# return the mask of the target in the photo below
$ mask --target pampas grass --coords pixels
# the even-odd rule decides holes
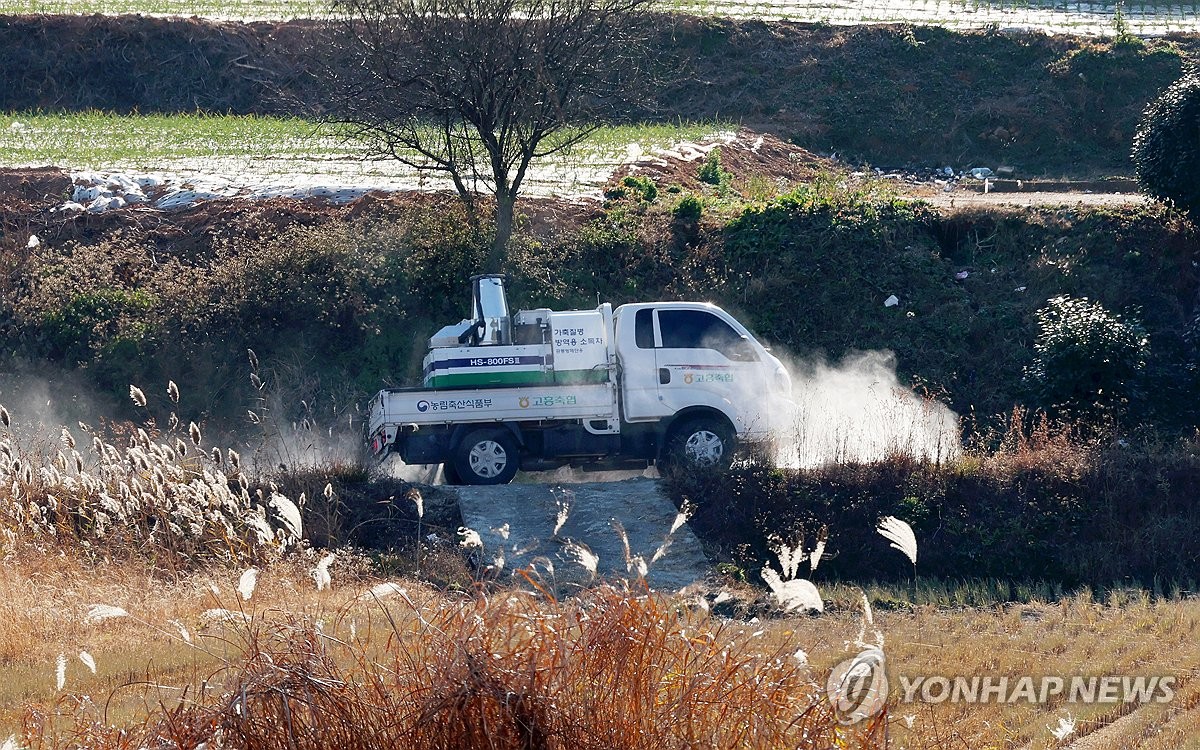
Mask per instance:
[[[361,600],[381,600],[398,595],[404,595],[407,593],[405,588],[394,582],[383,582],[376,585],[358,598]]]
[[[124,617],[128,617],[129,613],[125,609],[115,606],[100,604],[95,604],[90,607],[88,612],[82,620],[85,625],[92,625],[108,619]]]
[[[819,592],[813,583],[805,579],[797,579],[783,580],[772,568],[764,567],[760,574],[769,587],[776,602],[784,611],[793,612],[813,611],[819,613],[824,611],[824,604]]]
[[[809,554],[810,574],[815,572],[820,562],[823,557],[828,539],[828,528],[824,526],[813,549]]]
[[[55,681],[56,679],[56,692],[60,692],[64,689],[66,682],[67,658],[65,653],[60,653],[56,660]]]
[[[915,535],[910,525],[904,521],[893,516],[888,516],[881,521],[877,529],[878,533],[883,536],[891,542],[890,546],[902,552],[910,561],[915,568],[917,561],[918,547]]]
[[[816,586],[808,580],[798,578],[801,563],[807,561],[810,566],[810,573],[816,570],[823,553],[827,532],[823,532],[813,551],[809,553],[804,553],[802,541],[792,548],[777,538],[773,539],[772,549],[779,561],[782,576],[769,567],[764,567],[759,574],[768,586],[776,603],[787,612],[800,612],[807,611],[822,612],[824,608],[823,600]]]
[[[336,553],[330,553],[321,558],[310,574],[318,591],[322,591],[330,588],[332,580],[329,567],[336,558]]]
[[[192,637],[187,627],[177,619],[172,619],[168,623],[176,628],[179,637],[185,644],[192,645]]]
[[[210,608],[202,612],[199,617],[200,621],[203,626],[210,626],[218,624],[235,622],[238,623],[246,623],[250,621],[251,616],[245,612],[221,608]]]
[[[1069,712],[1064,716],[1059,718],[1057,726],[1053,727],[1048,726],[1053,736],[1057,741],[1061,742],[1074,733],[1076,728],[1076,722],[1073,716]]]
[[[60,428],[57,448],[23,442],[10,432],[0,436],[0,527],[17,539],[39,544],[51,543],[62,548],[76,546],[88,555],[123,556],[151,556],[166,566],[192,565],[206,559],[258,562],[271,559],[301,538],[300,511],[285,497],[274,493],[269,502],[255,502],[248,491],[249,483],[240,471],[224,472],[219,464],[206,465],[190,458],[189,442],[174,435],[160,435],[149,420],[145,428],[113,423],[98,431],[81,422],[78,429],[90,437],[90,456],[77,445],[71,429]],[[283,528],[277,532],[263,505],[271,507]],[[131,396],[137,404],[145,397],[141,390],[131,386]],[[199,441],[199,429],[193,424],[192,442]]]
[[[569,518],[571,507],[574,497],[574,493],[565,488],[561,488],[562,497],[556,498],[557,509],[555,525],[552,532],[552,536],[557,536]]]
[[[471,549],[483,549],[483,543],[479,532],[464,526],[458,528],[457,533],[460,538],[459,545],[464,548]]]
[[[798,545],[793,548],[782,543],[782,541],[777,540],[772,549],[779,561],[783,577],[787,579],[794,579],[798,574],[800,562],[807,556],[803,554],[802,545]]]
[[[916,537],[910,525],[906,522],[893,516],[884,517],[877,528],[877,532],[891,542],[890,546],[902,552],[911,562],[913,569],[913,574],[910,589],[910,601],[916,601],[917,574],[916,569],[918,547]]]
[[[237,591],[243,601],[249,601],[253,595],[257,583],[258,575],[258,570],[254,568],[249,568],[241,574],[237,587]]]
[[[302,537],[302,518],[299,508],[287,497],[277,492],[272,492],[270,497],[269,504],[279,515],[284,527],[280,529],[280,539],[285,547],[298,542]]]
[[[563,551],[571,557],[594,577],[597,573],[599,561],[599,557],[595,554],[585,545],[572,541],[564,545]]]

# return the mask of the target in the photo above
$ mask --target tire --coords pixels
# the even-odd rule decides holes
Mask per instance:
[[[687,421],[673,429],[667,443],[664,457],[667,470],[721,470],[729,467],[732,462],[734,447],[734,433],[725,421],[710,417],[698,417]]]
[[[517,443],[512,434],[503,428],[474,430],[465,437],[454,452],[453,468],[464,485],[492,485],[509,483],[518,471],[520,460]]]

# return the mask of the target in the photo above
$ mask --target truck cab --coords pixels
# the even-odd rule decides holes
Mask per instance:
[[[621,363],[625,421],[632,423],[674,421],[692,414],[707,413],[724,418],[742,440],[750,442],[767,438],[773,430],[771,405],[775,398],[790,395],[791,383],[786,368],[738,321],[716,305],[693,302],[661,302],[623,305],[615,311],[617,348]]]

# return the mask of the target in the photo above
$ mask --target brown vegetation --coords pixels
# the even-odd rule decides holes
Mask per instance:
[[[696,507],[691,525],[706,543],[710,556],[744,570],[749,577],[773,559],[776,542],[812,546],[818,535],[828,534],[827,556],[819,580],[904,580],[913,572],[873,531],[881,518],[894,515],[911,524],[924,546],[917,572],[931,580],[929,590],[917,585],[916,600],[942,604],[980,604],[992,599],[1054,599],[1083,585],[1100,591],[1126,587],[1144,588],[1157,596],[1178,597],[1194,590],[1200,578],[1200,558],[1188,540],[1200,519],[1194,488],[1200,485],[1200,447],[1195,440],[1163,441],[1154,437],[1081,436],[1079,426],[1055,425],[1043,416],[1029,417],[1018,410],[1008,428],[991,441],[981,439],[960,458],[939,464],[917,461],[900,453],[873,464],[835,463],[812,469],[779,469],[753,462],[721,475],[675,475],[670,485],[678,503]],[[978,593],[965,586],[950,598],[937,581],[981,580]]]

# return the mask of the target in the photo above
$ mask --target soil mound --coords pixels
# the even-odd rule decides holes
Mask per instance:
[[[0,170],[0,194],[10,199],[26,200],[35,203],[61,201],[66,194],[71,184],[70,176],[64,171],[56,167],[23,168],[22,169]]]
[[[714,151],[718,153],[721,169],[740,177],[753,175],[783,184],[810,180],[819,173],[845,169],[834,161],[783,141],[774,135],[759,133],[747,128],[740,128],[735,132],[720,134],[699,143],[681,143],[668,150],[662,150],[640,156],[629,165],[618,170],[614,178],[618,182],[625,176],[646,176],[663,186],[676,184],[685,189],[698,190],[701,186],[699,168]]]

